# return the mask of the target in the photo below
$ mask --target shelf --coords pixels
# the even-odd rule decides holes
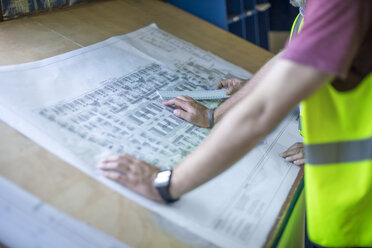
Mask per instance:
[[[238,15],[242,13],[243,11],[243,6],[241,0],[230,0],[226,1],[226,4],[227,16],[236,15]]]
[[[214,24],[239,36],[268,50],[268,43],[269,17],[268,12],[271,5],[265,0],[202,0],[204,1],[196,0],[166,0],[166,1],[183,9]]]

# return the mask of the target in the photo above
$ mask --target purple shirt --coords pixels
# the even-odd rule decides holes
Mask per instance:
[[[336,84],[341,85],[341,90],[346,90],[355,87],[355,83],[372,71],[372,0],[308,0],[305,11],[304,24],[300,33],[292,38],[291,42],[287,44],[282,56],[283,59],[287,59],[300,64],[310,66],[321,71],[328,72],[336,76]]]

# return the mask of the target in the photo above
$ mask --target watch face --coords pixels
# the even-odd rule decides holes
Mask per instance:
[[[158,187],[167,186],[169,184],[169,180],[171,173],[171,171],[169,170],[165,171],[163,171],[158,173],[154,181],[154,182]]]

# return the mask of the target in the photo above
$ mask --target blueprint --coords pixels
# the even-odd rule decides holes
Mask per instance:
[[[99,43],[47,59],[25,64],[0,67],[0,118],[8,124],[72,165],[111,188],[213,244],[222,247],[258,247],[264,245],[299,171],[299,167],[280,158],[278,154],[301,138],[297,130],[296,115],[292,113],[252,151],[224,173],[207,183],[187,194],[177,203],[167,206],[150,201],[123,187],[99,175],[96,168],[97,162],[106,156],[125,152],[162,168],[171,168],[196,148],[209,133],[209,129],[196,127],[174,116],[171,108],[163,106],[157,91],[189,91],[213,89],[219,80],[234,77],[248,79],[252,76],[249,72],[168,33],[153,24],[131,33],[114,37]],[[219,102],[203,101],[204,106],[215,107]]]
[[[191,61],[184,64],[175,64],[177,73],[157,63],[152,63],[134,72],[119,78],[111,79],[100,83],[98,87],[75,98],[60,102],[37,111],[39,115],[52,122],[57,126],[68,131],[72,134],[102,149],[115,154],[128,153],[154,164],[163,169],[170,168],[192,151],[208,134],[208,129],[202,129],[187,123],[173,115],[171,108],[164,108],[161,103],[162,101],[156,91],[161,88],[183,90],[191,90],[206,89],[213,86],[200,83],[208,80],[207,76],[212,77],[211,82],[215,82],[227,75],[212,71]]]

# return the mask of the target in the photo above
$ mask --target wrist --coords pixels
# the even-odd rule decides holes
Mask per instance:
[[[180,177],[179,179],[178,174],[175,169],[174,171],[173,169],[173,173],[169,188],[169,192],[170,196],[174,199],[177,199],[181,197],[182,196],[182,192],[180,190]]]

